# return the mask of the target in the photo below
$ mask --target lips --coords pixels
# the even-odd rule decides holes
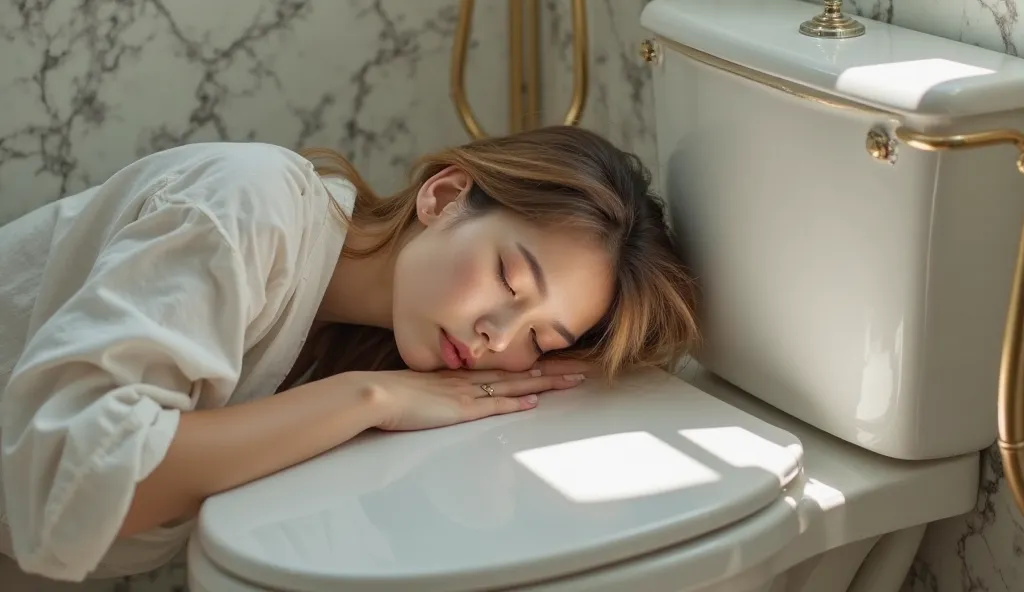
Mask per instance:
[[[446,332],[442,328],[439,338],[439,345],[441,356],[445,364],[449,369],[454,370],[461,368],[463,366],[463,362],[457,348],[448,337]]]
[[[449,336],[449,339],[456,348],[463,363],[466,367],[471,368],[474,366],[475,359],[467,346],[461,342]]]
[[[450,369],[457,369],[462,367],[473,368],[474,359],[470,351],[467,346],[458,340],[450,336],[447,332],[442,329],[442,356]]]

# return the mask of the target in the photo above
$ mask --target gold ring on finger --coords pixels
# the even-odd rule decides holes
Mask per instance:
[[[494,390],[492,386],[488,384],[479,384],[480,388],[489,396],[494,396]]]

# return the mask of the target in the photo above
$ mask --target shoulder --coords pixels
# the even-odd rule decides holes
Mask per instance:
[[[242,209],[258,205],[272,208],[276,205],[288,206],[290,202],[301,202],[301,198],[316,190],[324,191],[312,164],[300,155],[283,147],[260,143],[202,143],[183,146],[152,155],[146,159],[159,160],[166,172],[167,183],[164,193],[182,200],[213,206],[229,204]]]
[[[175,204],[203,211],[242,252],[248,243],[258,243],[258,251],[294,251],[299,243],[318,233],[324,220],[328,205],[329,194],[310,162],[295,152],[283,147],[261,143],[238,143],[219,142],[191,144],[160,152],[140,160],[138,164],[158,169],[165,180],[155,198],[156,204]]]

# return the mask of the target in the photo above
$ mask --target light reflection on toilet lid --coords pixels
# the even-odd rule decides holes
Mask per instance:
[[[316,460],[208,500],[199,519],[199,540],[208,558],[222,569],[265,587],[293,590],[467,590],[514,585],[576,573],[684,542],[748,517],[772,503],[799,470],[803,450],[796,437],[734,408],[661,371],[649,370],[622,379],[613,391],[594,381],[572,391],[544,395],[539,409],[438,430],[395,434],[369,433]]]

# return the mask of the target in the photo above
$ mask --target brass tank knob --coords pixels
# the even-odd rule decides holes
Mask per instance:
[[[870,156],[877,160],[889,163],[894,165],[896,158],[896,152],[895,143],[888,133],[882,129],[875,128],[870,130],[867,134],[865,142],[865,147]]]
[[[648,39],[643,41],[640,46],[640,57],[646,62],[651,63],[656,61],[658,57],[658,53],[657,48],[653,40]]]

